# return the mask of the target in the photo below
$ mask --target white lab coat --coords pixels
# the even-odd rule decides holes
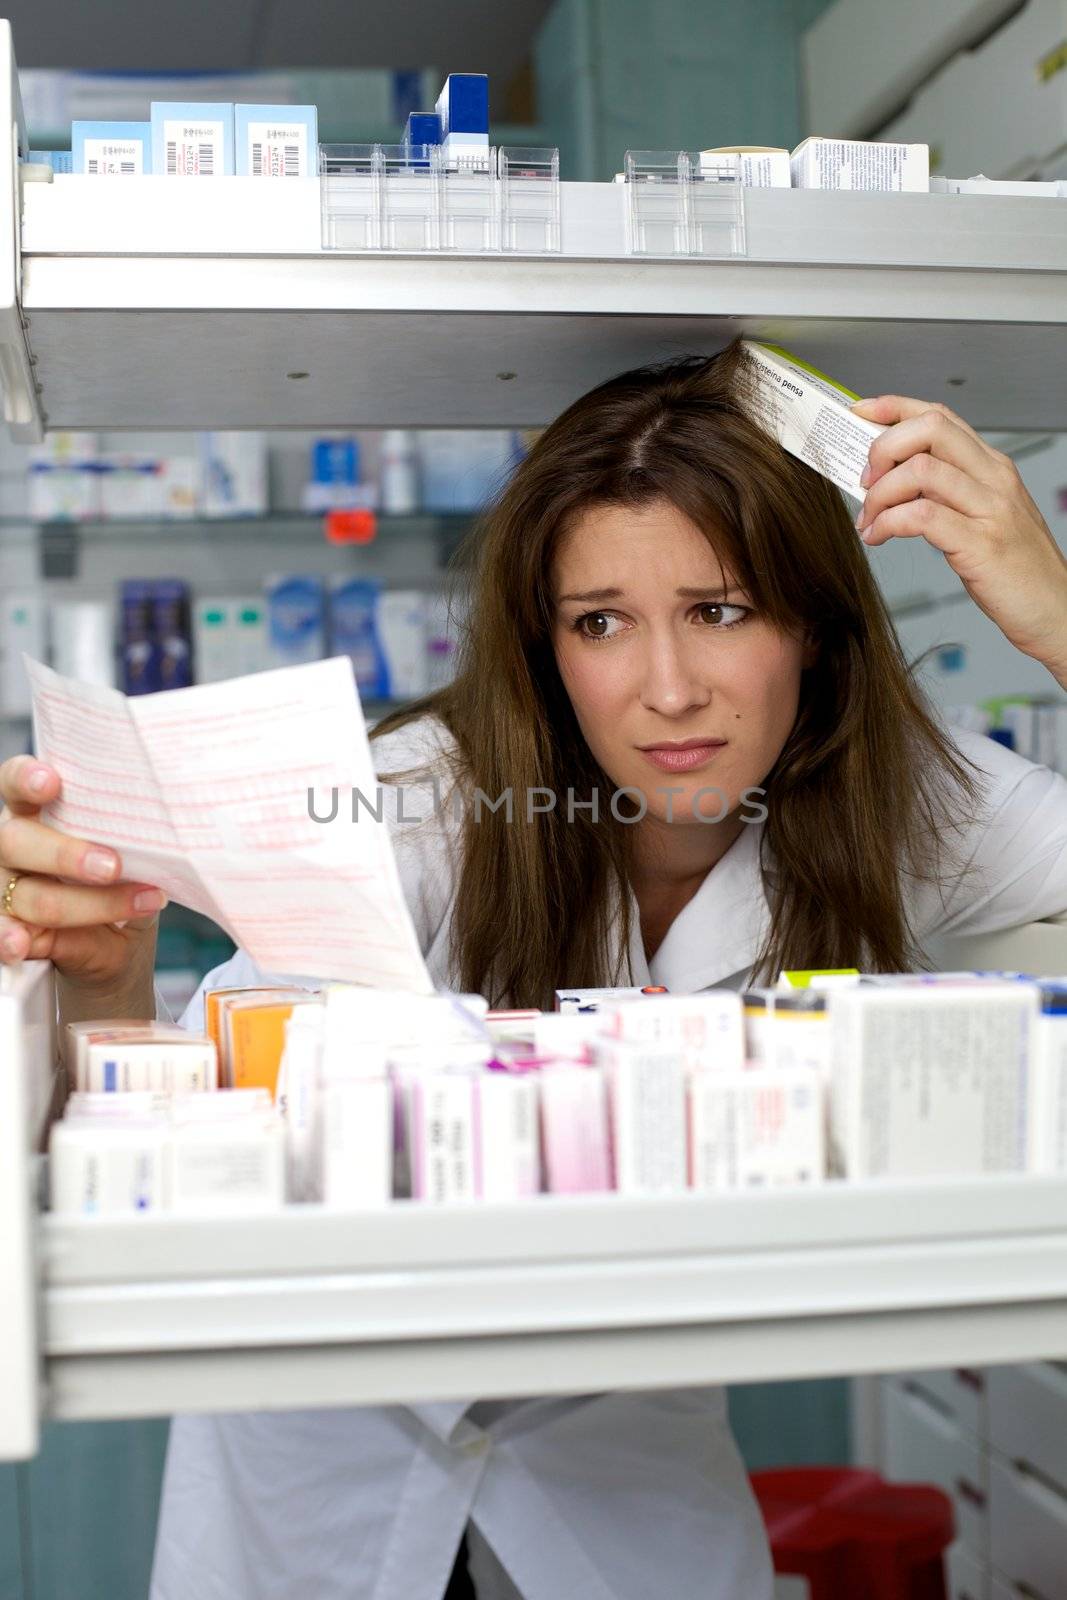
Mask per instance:
[[[441,1600],[460,1539],[469,1522],[472,1572],[482,1600],[649,1600],[769,1600],[773,1581],[761,1523],[728,1425],[723,1390],[711,1388],[519,1401],[512,1404],[444,1403],[382,1408],[176,1418],[172,1427],[150,1600]],[[911,901],[918,933],[984,933],[1067,910],[1067,781],[977,736],[958,733],[959,746],[988,774],[984,814],[966,823],[957,853],[971,868],[943,892],[927,887]],[[745,983],[766,930],[768,910],[759,872],[760,824],[748,825],[671,927],[651,962],[646,961],[636,928],[630,953],[635,983],[662,983],[675,993]],[[432,977],[442,987],[453,986],[447,945],[455,875],[455,826],[447,811],[435,816],[427,788],[422,807],[408,792],[403,813],[428,820],[391,826],[402,883]],[[393,773],[439,757],[448,740],[440,724],[428,720],[375,743],[380,772]],[[240,952],[204,983],[255,983],[266,977]],[[201,1025],[202,990],[182,1020]]]

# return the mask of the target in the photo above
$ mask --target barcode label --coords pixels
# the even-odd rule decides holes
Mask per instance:
[[[135,139],[100,139],[85,139],[83,156],[84,172],[88,175],[110,175],[133,176],[142,174],[144,170],[144,148],[141,142]]]
[[[247,171],[253,177],[299,177],[308,175],[307,148],[307,130],[303,125],[266,122],[248,124]]]
[[[222,124],[206,120],[199,123],[177,121],[164,123],[165,173],[169,176],[215,176],[224,170],[224,130]]]

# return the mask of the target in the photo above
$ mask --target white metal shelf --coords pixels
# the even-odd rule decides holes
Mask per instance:
[[[194,1410],[374,1403],[767,1379],[1038,1358],[1067,1351],[1067,1181],[1037,1179],[827,1187],[753,1196],[541,1199],[512,1207],[431,1208],[402,1204],[384,1213],[342,1215],[311,1207],[248,1220],[42,1219],[47,1409],[59,1417],[120,1416]]]
[[[48,965],[28,962],[19,973],[0,974],[0,1045],[4,1045],[7,1117],[0,1119],[0,1297],[7,1311],[0,1330],[0,1456],[33,1453],[38,1417],[34,1368],[40,1363],[42,1414],[68,1419],[568,1393],[1043,1359],[1067,1353],[1067,1179],[1017,1177],[823,1186],[749,1195],[539,1197],[518,1205],[437,1208],[409,1202],[365,1214],[297,1206],[257,1217],[35,1217],[30,1206],[37,1137],[53,1082],[53,1002]],[[28,1276],[35,1257],[41,1286],[39,1314]]]
[[[626,254],[622,184],[561,184],[561,254],[554,256],[354,255],[321,250],[317,179],[273,185],[267,203],[262,179],[221,178],[210,182],[65,177],[3,188],[17,160],[6,139],[19,119],[10,27],[0,26],[0,81],[12,111],[0,124],[0,371],[12,430],[25,439],[48,427],[127,428],[543,425],[586,389],[626,367],[687,352],[713,352],[738,333],[785,342],[862,393],[897,391],[954,404],[977,426],[1022,430],[1067,428],[1067,203],[1050,199],[745,190],[745,256],[721,259],[637,259]]]

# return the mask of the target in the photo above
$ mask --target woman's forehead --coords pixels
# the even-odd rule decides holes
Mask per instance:
[[[610,566],[616,579],[625,575],[637,579],[651,571],[684,573],[699,581],[722,583],[724,575],[730,580],[730,566],[721,558],[713,539],[679,508],[665,500],[655,500],[636,507],[612,504],[591,506],[570,521],[558,541],[553,564],[556,587],[589,578],[606,580]]]

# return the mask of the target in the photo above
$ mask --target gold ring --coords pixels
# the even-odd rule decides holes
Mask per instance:
[[[0,901],[0,911],[6,916],[14,918],[15,914],[13,910],[12,901],[13,893],[17,882],[22,874],[16,873],[10,877]]]

